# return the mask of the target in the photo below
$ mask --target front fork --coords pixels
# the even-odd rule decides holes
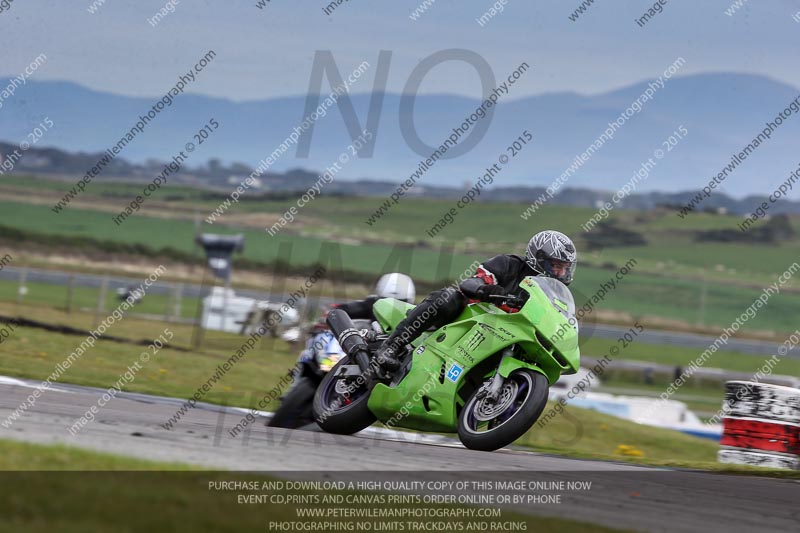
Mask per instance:
[[[506,379],[500,374],[500,368],[505,359],[513,356],[514,348],[513,345],[506,348],[502,353],[500,361],[497,370],[491,380],[484,384],[478,394],[479,398],[485,397],[492,401],[497,401]]]

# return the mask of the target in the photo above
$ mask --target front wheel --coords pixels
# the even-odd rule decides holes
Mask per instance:
[[[377,419],[368,407],[370,387],[370,382],[361,382],[356,379],[345,379],[336,377],[337,371],[341,366],[352,364],[350,356],[344,356],[331,371],[327,373],[318,387],[313,401],[313,414],[316,422],[324,431],[336,434],[349,435],[362,430],[374,423]]]
[[[492,401],[485,397],[479,397],[480,389],[474,392],[460,413],[458,424],[458,434],[462,443],[469,449],[484,451],[494,451],[512,443],[528,431],[544,410],[548,397],[549,382],[541,373],[522,368],[513,371],[506,379],[496,401]]]

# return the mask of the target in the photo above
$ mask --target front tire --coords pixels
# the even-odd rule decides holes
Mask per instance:
[[[369,382],[357,387],[351,392],[347,392],[347,381],[336,378],[337,370],[340,366],[351,364],[349,356],[344,356],[331,371],[326,374],[316,391],[313,404],[313,416],[318,425],[325,431],[329,433],[348,435],[359,432],[374,423],[377,419],[367,406],[371,388]]]
[[[494,451],[512,443],[529,430],[544,410],[548,397],[549,384],[544,375],[528,369],[522,368],[513,371],[506,379],[497,402],[490,402],[478,397],[480,389],[476,390],[469,399],[460,414],[458,424],[458,434],[462,443],[469,449],[484,451]]]
[[[312,405],[316,387],[312,380],[307,377],[302,377],[298,381],[287,394],[269,422],[267,426],[291,429],[295,429],[314,422],[312,411]]]

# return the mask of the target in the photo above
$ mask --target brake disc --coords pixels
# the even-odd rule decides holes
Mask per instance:
[[[341,379],[337,379],[335,383],[335,392],[341,396],[348,394],[352,392],[352,385],[351,387],[352,380]]]
[[[489,397],[484,397],[477,401],[473,409],[473,415],[479,421],[489,421],[494,419],[508,409],[515,402],[519,388],[518,384],[512,380],[507,380],[503,386],[496,401],[492,401]]]

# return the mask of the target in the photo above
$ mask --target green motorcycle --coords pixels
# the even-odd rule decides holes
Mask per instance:
[[[455,321],[434,331],[426,332],[411,344],[401,358],[401,368],[390,376],[384,376],[374,356],[376,349],[413,306],[393,299],[381,299],[372,307],[377,320],[374,330],[356,330],[346,313],[336,309],[329,314],[328,322],[346,354],[323,379],[315,394],[313,410],[316,421],[328,433],[353,434],[379,420],[389,427],[400,427],[429,432],[457,433],[462,443],[469,449],[493,451],[512,443],[530,429],[545,408],[549,387],[563,374],[573,374],[578,370],[580,358],[574,299],[565,285],[555,279],[544,277],[526,277],[519,286],[530,295],[524,303],[513,295],[495,296],[497,303],[520,308],[518,312],[508,313],[491,303],[471,303]]]

